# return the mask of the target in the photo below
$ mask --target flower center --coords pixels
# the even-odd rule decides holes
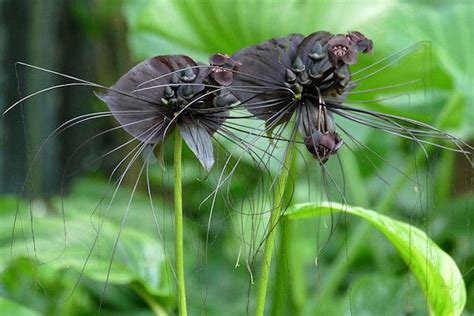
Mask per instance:
[[[348,47],[346,46],[340,45],[336,45],[331,48],[331,49],[334,55],[336,55],[338,57],[342,57],[346,55],[348,51]]]

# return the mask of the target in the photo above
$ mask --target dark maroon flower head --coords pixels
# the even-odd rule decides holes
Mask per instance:
[[[329,48],[328,50],[329,56],[333,63],[336,63],[340,61],[344,63],[349,65],[357,63],[357,47],[355,43],[351,39],[344,35],[338,35],[331,38],[328,42]]]
[[[234,75],[234,79],[230,87],[232,92],[248,111],[266,122],[267,131],[271,132],[276,126],[288,122],[290,118],[295,117],[296,123],[306,146],[316,159],[323,163],[341,147],[343,142],[336,130],[336,125],[333,118],[332,111],[333,104],[342,104],[350,90],[356,86],[352,81],[348,66],[357,62],[358,42],[361,46],[363,40],[370,41],[359,33],[352,32],[354,39],[344,35],[334,35],[328,32],[321,31],[309,35],[305,37],[299,34],[291,34],[285,37],[273,39],[257,45],[242,49],[233,54],[232,59],[241,63],[240,71]],[[238,87],[247,87],[249,90],[239,90]]]
[[[343,144],[343,142],[338,133],[332,132],[333,133],[328,132],[324,134],[316,130],[312,135],[304,138],[304,142],[309,152],[313,154],[314,157],[324,163],[328,160],[331,155],[335,154],[338,150]]]
[[[232,70],[238,70],[240,64],[227,55],[225,54],[217,53],[209,56],[209,63],[211,67],[211,77],[215,80],[218,85],[227,86],[231,84],[233,79],[233,74]]]
[[[373,42],[364,35],[361,33],[357,31],[352,31],[348,33],[347,37],[357,46],[358,50],[364,53],[371,53],[373,49]]]
[[[331,155],[336,154],[339,149],[343,144],[343,142],[336,130],[333,114],[324,107],[319,107],[310,100],[309,99],[302,103],[301,102],[298,114],[299,118],[298,123],[299,130],[302,136],[307,149],[313,156],[314,158],[323,163],[327,161]]]
[[[329,47],[329,55],[332,61],[335,62],[341,61],[344,63],[349,65],[357,63],[357,53],[360,52],[364,53],[368,53],[372,52],[373,48],[373,42],[360,32],[356,31],[352,31],[345,35],[339,34],[333,37],[328,41]]]
[[[108,90],[104,93],[96,93],[99,98],[105,102],[123,128],[135,138],[144,143],[155,145],[161,143],[177,126],[185,142],[197,157],[206,170],[210,171],[214,162],[212,140],[212,136],[220,127],[228,116],[227,106],[235,101],[225,89],[219,87],[219,81],[215,79],[215,67],[198,63],[189,57],[181,55],[156,56],[144,61],[134,67],[124,75]],[[232,77],[224,83],[230,84]]]

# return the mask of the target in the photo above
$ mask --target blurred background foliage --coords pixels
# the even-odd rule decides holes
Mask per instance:
[[[337,34],[359,29],[375,41],[374,55],[362,57],[354,71],[410,46],[409,54],[359,85],[364,90],[417,80],[414,84],[352,96],[352,101],[382,99],[375,103],[357,105],[428,122],[472,143],[474,136],[474,61],[471,56],[474,49],[474,5],[469,1],[335,1],[311,0],[217,1],[100,0],[36,1],[0,0],[0,82],[0,104],[2,111],[23,95],[65,81],[57,76],[19,66],[15,74],[15,62],[21,61],[109,85],[137,62],[155,55],[184,53],[206,62],[209,52],[231,53],[241,47],[293,32],[306,34],[323,29]],[[108,133],[83,145],[86,140],[117,124],[110,118],[80,124],[51,141],[37,160],[33,159],[41,143],[58,125],[77,115],[106,110],[88,88],[64,88],[35,97],[0,120],[0,277],[0,314],[5,315],[94,315],[101,304],[101,315],[173,315],[176,305],[173,273],[169,270],[173,255],[172,218],[169,208],[172,200],[171,155],[166,152],[166,172],[156,169],[149,174],[156,209],[151,213],[145,180],[140,183],[125,223],[124,218],[138,170],[130,171],[110,207],[98,204],[110,191],[109,174],[131,146],[101,160],[97,158],[130,138],[125,132]],[[427,309],[417,284],[390,244],[358,219],[344,218],[324,218],[283,224],[284,232],[291,235],[291,245],[282,245],[277,260],[284,260],[283,269],[273,273],[273,282],[285,283],[287,292],[270,291],[268,313],[272,315],[425,315]],[[366,149],[354,145],[341,150],[341,163],[334,159],[326,165],[350,204],[369,207],[419,227],[456,260],[465,278],[468,295],[465,315],[474,315],[474,238],[472,230],[472,167],[463,156],[427,147],[429,159],[424,158],[420,147],[363,126],[341,122],[352,134],[390,162],[385,162]],[[202,199],[215,187],[218,172],[199,182],[204,175],[190,153],[185,150],[186,268],[190,315],[242,315],[253,308],[253,287],[244,261],[240,259],[242,231],[248,220],[229,211],[223,200],[219,198],[210,230],[210,243],[206,243],[209,202],[201,206]],[[299,159],[294,168],[294,203],[321,199],[322,191],[334,201],[342,201],[333,184],[326,192],[319,168],[311,159]],[[256,191],[256,201],[265,200],[267,192],[245,178],[249,174],[257,177],[263,173],[248,160],[243,161],[229,189],[236,205],[247,203],[248,192]],[[22,193],[23,180],[31,167],[30,180]],[[115,252],[114,247],[119,230],[122,234]],[[13,230],[16,209],[20,215]],[[105,222],[96,238],[101,219]],[[18,205],[17,196],[24,195]]]

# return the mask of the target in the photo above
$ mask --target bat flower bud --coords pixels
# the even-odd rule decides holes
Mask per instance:
[[[356,46],[357,40],[352,40],[344,35],[335,35],[323,31],[313,33],[305,37],[299,34],[291,34],[285,37],[273,39],[260,44],[242,49],[233,54],[232,59],[241,62],[240,71],[236,73],[230,86],[232,92],[247,110],[258,118],[265,120],[267,131],[270,135],[275,127],[288,121],[294,116],[300,133],[309,152],[322,164],[342,146],[343,142],[336,130],[336,126],[332,114],[332,103],[342,104],[348,94],[356,85],[351,80],[351,75],[348,66],[357,62],[358,47]],[[248,89],[237,89],[240,87],[248,87]],[[360,34],[353,32],[356,36]]]
[[[373,49],[373,44],[372,40],[368,39],[365,35],[357,31],[352,31],[348,33],[347,38],[351,41],[356,45],[358,50],[364,53],[371,53]]]
[[[211,76],[218,84],[223,86],[227,86],[231,84],[233,79],[233,74],[232,70],[237,70],[240,64],[227,55],[225,54],[217,53],[209,56],[209,63],[211,67]]]
[[[334,132],[327,132],[323,134],[319,131],[316,130],[309,136],[304,137],[304,143],[308,151],[313,154],[313,157],[324,163],[328,160],[331,155],[336,154],[338,150],[343,144],[343,142],[338,133]]]
[[[316,159],[323,163],[327,161],[331,155],[336,154],[339,149],[343,144],[343,142],[336,130],[334,119],[332,113],[328,111],[325,107],[319,107],[314,103],[312,99],[307,99],[298,106],[298,127],[300,132],[303,137],[304,143],[307,149],[313,156]]]
[[[357,63],[357,47],[353,41],[349,38],[343,35],[336,35],[328,41],[329,48],[328,52],[331,60],[334,63],[341,61],[344,63],[349,65]]]
[[[178,128],[181,135],[188,146],[208,172],[214,164],[212,138],[213,134],[218,130],[228,116],[227,106],[236,100],[227,97],[222,88],[207,84],[213,77],[213,67],[198,63],[189,57],[181,55],[168,55],[150,58],[140,63],[131,69],[124,75],[109,89],[103,93],[95,93],[99,98],[106,103],[118,122],[128,133],[141,142],[155,146],[161,143],[174,129]]]

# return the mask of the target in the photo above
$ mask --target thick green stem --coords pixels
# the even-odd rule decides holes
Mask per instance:
[[[257,293],[257,303],[255,313],[256,316],[262,316],[264,315],[266,295],[274,246],[277,227],[279,221],[281,217],[281,212],[286,185],[294,150],[295,144],[291,141],[286,152],[284,163],[275,190],[271,215],[268,224],[268,233],[265,242],[260,274]]]
[[[304,305],[305,297],[305,290],[304,277],[302,273],[304,270],[303,263],[298,261],[297,256],[294,256],[293,249],[291,246],[292,226],[295,224],[283,217],[279,224],[280,235],[278,239],[276,252],[274,287],[271,310],[270,315],[274,316],[285,315],[299,315],[301,310]],[[289,206],[293,197],[293,184],[287,181],[284,196],[284,203]],[[298,157],[296,154],[291,161],[290,170],[290,174],[296,174]]]
[[[284,218],[282,218],[279,224],[280,235],[278,239],[276,253],[275,268],[274,289],[272,299],[271,311],[270,315],[275,316],[288,314],[289,304],[289,296],[291,289],[289,288],[288,261],[287,247],[289,228],[290,223]]]
[[[175,224],[175,249],[176,271],[178,290],[179,314],[183,316],[187,315],[185,287],[184,268],[183,234],[183,221],[182,198],[181,170],[182,160],[182,139],[179,131],[176,131],[175,145],[174,150],[174,192]]]

